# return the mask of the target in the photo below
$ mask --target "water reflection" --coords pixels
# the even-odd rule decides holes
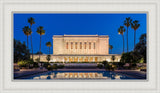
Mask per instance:
[[[104,72],[50,72],[46,74],[39,75],[31,78],[32,79],[37,80],[42,79],[40,80],[49,79],[118,79],[116,80],[123,79],[128,79],[130,78],[119,74],[116,74],[112,72],[102,71]]]
[[[102,75],[104,74],[100,73],[57,73],[56,76],[56,78],[108,78]]]

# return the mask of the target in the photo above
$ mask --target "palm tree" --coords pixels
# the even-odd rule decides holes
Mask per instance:
[[[46,45],[48,48],[49,46],[49,55],[50,53],[51,42],[47,42]]]
[[[135,49],[136,36],[136,31],[140,26],[141,25],[137,23],[140,21],[136,20],[135,21],[134,20],[132,24],[131,22],[131,28],[134,29],[134,47]]]
[[[27,49],[28,47],[28,36],[32,34],[30,33],[32,33],[30,28],[28,27],[30,26],[25,26],[23,29],[24,34],[27,36]]]
[[[109,45],[109,49],[111,50],[111,54],[112,52],[113,46],[111,45]]]
[[[118,34],[121,34],[123,39],[123,54],[124,52],[124,34],[125,30],[124,26],[120,26],[120,28],[118,28]]]
[[[131,24],[132,20],[129,16],[127,19],[126,17],[126,21],[125,19],[124,24],[127,28],[127,35],[126,33],[127,37],[127,53],[128,51],[128,29]]]
[[[45,31],[42,26],[40,26],[38,27],[36,32],[40,35],[40,42],[39,55],[39,61],[40,59],[41,47],[41,39],[43,34],[44,36],[45,32]]]
[[[30,23],[30,28],[32,33],[32,31],[32,25],[35,24],[34,18],[31,17],[28,19],[28,23]],[[32,38],[32,34],[31,35],[31,43],[32,55],[32,61],[33,59],[33,51]]]

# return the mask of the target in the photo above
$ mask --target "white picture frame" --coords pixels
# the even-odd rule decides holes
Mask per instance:
[[[2,51],[0,54],[0,93],[8,93],[26,92],[30,93],[39,92],[43,92],[47,93],[52,92],[62,92],[60,93],[66,92],[70,93],[71,92],[85,92],[89,93],[90,92],[94,93],[101,92],[117,93],[124,92],[126,93],[131,92],[139,92],[160,93],[160,65],[159,61],[160,61],[159,55],[160,51],[159,46],[160,48],[160,31],[159,33],[160,27],[159,28],[160,22],[160,1],[156,0],[141,0],[137,1],[133,0],[81,0],[52,0],[54,1],[48,0],[43,0],[39,1],[33,0],[1,0],[0,7],[0,12],[1,10],[0,17],[1,21],[0,22],[1,26],[0,31],[0,40],[3,42],[0,42],[0,51]],[[59,81],[55,82],[45,81],[36,81],[38,82],[26,81],[16,82],[12,80],[12,48],[13,44],[12,43],[13,30],[12,12],[22,12],[31,13],[35,12],[40,13],[45,12],[49,13],[50,12],[57,12],[61,13],[62,11],[65,12],[94,12],[92,13],[99,12],[120,12],[125,13],[130,12],[135,13],[140,12],[144,12],[148,13],[148,23],[147,28],[148,32],[147,36],[149,44],[148,45],[148,61],[147,66],[148,72],[148,81],[131,81],[123,80],[118,82],[116,81],[109,81],[105,82],[101,81],[69,81],[63,82]]]

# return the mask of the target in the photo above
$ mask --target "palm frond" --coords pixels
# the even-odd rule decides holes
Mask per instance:
[[[35,24],[34,18],[30,17],[28,20],[28,23],[32,24],[30,25]]]
[[[38,27],[36,32],[40,35],[44,35],[45,33],[45,31],[42,26],[40,26]]]

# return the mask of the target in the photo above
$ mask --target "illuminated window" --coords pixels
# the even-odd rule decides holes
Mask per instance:
[[[94,50],[96,48],[96,44],[94,42]]]
[[[75,44],[75,49],[77,49],[77,41]]]
[[[64,61],[67,62],[69,60],[65,57],[64,56]]]
[[[90,57],[89,61],[92,62],[93,62],[93,57]]]
[[[91,42],[89,42],[89,49],[91,49]]]
[[[71,49],[73,49],[73,42],[71,42]]]
[[[95,62],[98,62],[98,57],[95,57]]]
[[[68,49],[68,41],[66,44],[66,49]]]
[[[86,48],[87,43],[85,41],[84,45],[85,43],[84,48],[85,50]]]
[[[78,62],[78,57],[75,57],[74,60],[74,62]]]
[[[82,42],[80,42],[80,49],[82,49]]]
[[[79,62],[83,62],[83,57],[81,57],[80,59],[79,57]]]
[[[88,62],[88,57],[86,57],[85,60],[85,62]]]

